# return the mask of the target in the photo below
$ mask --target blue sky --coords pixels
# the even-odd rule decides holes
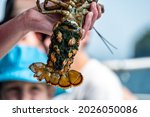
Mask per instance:
[[[133,55],[133,51],[134,45],[138,38],[149,26],[150,29],[150,0],[124,0],[101,0],[101,3],[103,3],[105,7],[105,12],[100,20],[97,21],[95,25],[96,29],[108,40],[118,48],[117,50],[113,50],[114,54],[111,54],[104,44],[103,43],[99,38],[93,30],[91,38],[91,43],[87,49],[89,54],[93,57],[95,57],[102,60],[119,59],[124,59],[129,58]]]

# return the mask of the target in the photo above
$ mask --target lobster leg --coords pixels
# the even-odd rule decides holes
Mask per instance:
[[[37,0],[36,3],[37,6],[39,11],[42,12],[42,9],[40,5],[40,0]]]
[[[90,3],[89,5],[86,1],[82,6],[78,7],[77,10],[79,12],[83,11],[84,9],[88,9],[90,7]]]
[[[74,1],[70,0],[70,1],[66,3],[72,6],[75,7],[76,5]]]
[[[36,2],[38,9],[41,13],[46,13],[44,14],[52,13],[48,11],[53,10],[60,8],[61,7],[65,7],[63,8],[68,9],[69,7],[69,5],[68,4],[61,1],[53,0],[45,0],[44,3],[44,10],[46,10],[46,12],[44,11],[43,10],[40,5],[40,0],[37,0]],[[49,6],[47,6],[48,2],[48,1],[52,2],[57,5],[51,6],[47,7]]]
[[[54,6],[49,6],[51,7],[44,6],[44,9],[48,11],[58,9],[60,9],[60,6],[58,5],[52,5]]]
[[[60,14],[66,16],[67,16],[71,15],[69,11],[65,10],[52,10],[50,11],[40,11],[44,14]]]
[[[44,9],[49,11],[50,10],[59,9],[61,6],[57,4],[56,5],[48,6],[47,5],[49,0],[45,0],[44,3]]]
[[[61,1],[55,0],[46,0],[46,3],[48,3],[48,1],[49,1],[60,6],[66,8],[64,9],[68,9],[69,5],[66,3]]]

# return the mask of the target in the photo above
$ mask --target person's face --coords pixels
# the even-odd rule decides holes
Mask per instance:
[[[54,90],[53,91],[53,87],[50,86],[49,89],[46,85],[42,84],[36,84],[38,83],[34,84],[32,83],[20,82],[15,81],[13,82],[4,83],[2,86],[1,95],[1,99],[6,100],[47,100],[51,98],[52,98]]]

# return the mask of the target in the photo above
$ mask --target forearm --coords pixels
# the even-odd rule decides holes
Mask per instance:
[[[18,41],[23,36],[28,32],[25,27],[23,23],[24,23],[23,18],[24,17],[23,14],[21,15],[17,16],[19,17],[14,18],[6,23],[0,26],[0,58],[6,54]]]

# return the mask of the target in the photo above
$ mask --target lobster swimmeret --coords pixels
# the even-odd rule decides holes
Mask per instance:
[[[70,66],[73,62],[74,57],[78,51],[79,41],[81,39],[82,35],[80,30],[81,30],[85,15],[87,14],[90,4],[93,0],[84,0],[86,1],[78,0],[71,0],[64,2],[57,0],[45,0],[43,6],[43,8],[41,8],[39,0],[37,0],[37,6],[40,12],[44,14],[60,14],[64,17],[58,22],[57,22],[53,29],[53,33],[51,37],[51,44],[49,47],[49,52],[48,57],[47,64],[42,63],[38,62],[39,63],[33,63],[29,68],[35,73],[34,76],[35,77],[40,81],[43,79],[45,79],[47,83],[53,85],[58,86],[62,88],[68,88],[72,86],[77,86],[81,84],[83,80],[83,75],[79,72],[74,70],[70,70]],[[48,7],[47,7],[48,2],[51,2],[55,5]]]

